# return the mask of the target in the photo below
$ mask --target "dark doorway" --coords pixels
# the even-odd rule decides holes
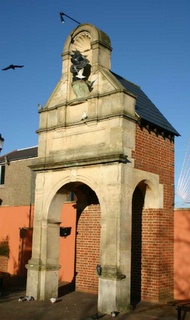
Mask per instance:
[[[131,304],[134,308],[141,300],[141,262],[142,240],[142,213],[144,202],[144,193],[142,189],[138,186],[137,186],[134,192],[132,202],[132,234],[131,257]]]

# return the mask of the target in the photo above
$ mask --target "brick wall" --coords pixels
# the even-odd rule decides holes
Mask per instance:
[[[100,263],[99,258],[100,260],[100,215],[101,217],[100,208],[100,204],[96,205],[91,205],[85,208],[85,209],[80,216],[77,227],[76,250],[76,291],[83,291],[93,293],[98,293],[98,277],[96,273],[96,265]]]
[[[142,213],[142,257],[141,262],[142,266],[141,277],[141,300],[163,301],[173,297],[173,277],[174,251],[173,246],[174,216],[174,211],[173,207],[174,197],[173,187],[174,181],[174,143],[168,139],[160,135],[156,135],[153,131],[149,133],[146,129],[137,128],[136,135],[136,148],[133,154],[135,162],[135,168],[158,174],[160,178],[160,183],[164,185],[164,209],[144,209]]]
[[[8,270],[8,257],[4,256],[0,256],[0,272],[7,272]]]

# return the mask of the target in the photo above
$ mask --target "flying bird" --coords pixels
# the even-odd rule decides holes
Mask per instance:
[[[7,67],[1,70],[5,71],[11,69],[15,70],[15,68],[21,68],[25,66],[21,65],[14,65],[12,64]]]

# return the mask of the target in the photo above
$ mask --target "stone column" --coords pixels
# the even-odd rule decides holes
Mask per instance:
[[[130,289],[131,245],[131,205],[130,200],[127,200],[126,194],[126,190],[122,183],[124,171],[121,170],[127,165],[120,164],[116,164],[114,169],[115,173],[115,179],[113,174],[111,185],[107,185],[107,193],[106,202],[103,206],[101,203],[102,216],[101,245],[101,259],[102,273],[99,279],[98,310],[101,312],[109,314],[113,311],[124,312],[129,308],[130,302]]]
[[[48,193],[44,188],[44,180],[46,183],[51,180],[51,174],[48,178],[48,174],[44,175],[39,173],[36,180],[36,194],[35,205],[34,228],[32,250],[32,257],[26,266],[28,270],[27,279],[27,290],[26,288],[27,295],[31,295],[37,300],[43,300],[58,296],[58,274],[60,266],[59,265],[59,247],[60,225],[61,221],[59,219],[61,210],[64,200],[64,198],[61,193],[56,193],[50,204],[46,209],[43,203],[47,203]]]
[[[37,245],[41,249],[41,253],[40,258],[35,257],[35,252],[33,252],[33,256],[26,266],[28,270],[27,285],[27,295],[30,295],[39,300],[43,300],[58,296],[58,273],[60,267],[58,263],[59,259],[59,226],[61,222],[53,221],[43,221],[41,225],[41,230],[38,229],[41,236],[41,241]],[[35,247],[35,238],[32,246]],[[37,233],[37,228],[35,228],[35,233]]]

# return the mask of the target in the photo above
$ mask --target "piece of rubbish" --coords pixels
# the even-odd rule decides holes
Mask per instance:
[[[31,296],[27,296],[25,297],[27,301],[33,301],[35,299]]]
[[[118,314],[118,312],[114,311],[112,311],[111,314],[112,317],[116,317]]]
[[[50,298],[50,302],[53,303],[57,302],[56,301],[56,298],[52,298],[54,297]]]
[[[27,301],[32,301],[35,299],[31,296],[23,296],[19,297],[18,301],[20,302]]]
[[[20,302],[25,301],[26,301],[26,297],[20,296],[22,297],[19,297],[18,301]]]

